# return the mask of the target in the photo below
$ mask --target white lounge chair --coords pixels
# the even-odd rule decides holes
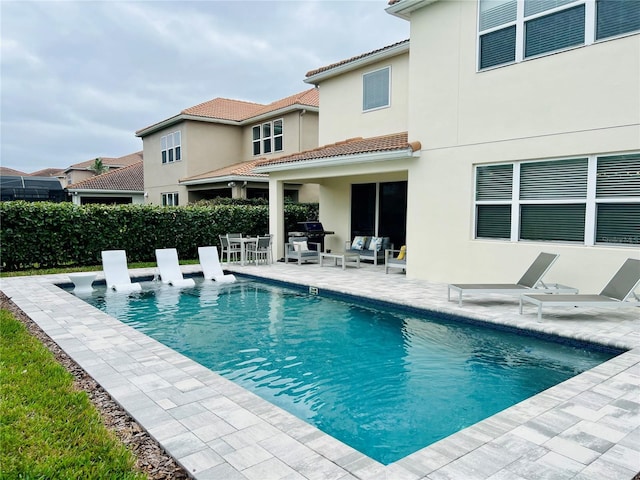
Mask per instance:
[[[232,274],[224,274],[220,262],[217,247],[213,246],[206,246],[202,247],[198,247],[198,253],[200,262],[205,280],[213,280],[217,282],[236,282],[236,277]]]
[[[532,291],[542,293],[573,294],[578,293],[577,289],[557,284],[546,284],[541,280],[560,255],[541,252],[517,283],[513,284],[448,284],[448,300],[451,300],[450,296],[452,290],[458,292],[458,301],[459,307],[462,303],[462,294],[488,294],[521,295]]]
[[[640,307],[640,297],[634,292],[640,283],[640,260],[628,258],[599,294],[559,295],[524,295],[520,297],[520,314],[523,314],[523,303],[532,303],[538,307],[538,321],[541,321],[543,306],[578,307],[592,307],[615,308]],[[634,300],[628,301],[631,296]]]
[[[132,292],[141,290],[141,286],[138,282],[133,283],[130,278],[128,270],[126,253],[125,250],[108,250],[101,252],[103,269],[107,288],[120,292]]]
[[[156,249],[155,251],[156,259],[161,281],[172,286],[184,287],[195,286],[195,281],[191,278],[184,279],[179,263],[176,248],[167,248],[165,249]]]

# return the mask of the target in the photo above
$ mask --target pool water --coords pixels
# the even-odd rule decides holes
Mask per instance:
[[[250,280],[241,280],[233,284],[200,283],[196,288],[180,289],[151,282],[143,284],[143,292],[125,295],[98,289],[85,300],[102,310],[286,410],[383,464],[389,464],[613,357],[614,353],[585,349],[461,322],[440,319],[403,310],[348,303],[341,300]]]

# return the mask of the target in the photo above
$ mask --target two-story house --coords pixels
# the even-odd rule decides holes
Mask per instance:
[[[402,43],[309,72],[306,81],[318,85],[321,94],[320,149],[260,163],[255,171],[269,173],[271,185],[271,232],[282,236],[281,192],[285,182],[312,182],[319,185],[320,220],[337,234],[327,239],[327,247],[340,248],[360,227],[360,215],[367,216],[375,234],[390,234],[386,218],[406,218],[407,275],[434,281],[514,281],[541,250],[561,254],[550,275],[587,291],[598,291],[626,258],[640,256],[640,2],[601,0],[518,1],[514,0],[393,0],[386,11],[411,22],[411,43]],[[387,194],[384,185],[390,183],[396,193],[404,181],[407,207],[402,209],[400,195]]]
[[[61,175],[64,179],[62,183],[64,188],[103,173],[132,165],[142,160],[142,152],[136,152],[118,158],[104,157],[97,157],[93,159],[74,164],[63,171]],[[104,170],[103,172],[96,172],[94,168],[97,160],[99,160]]]
[[[253,167],[258,160],[289,154],[316,147],[318,143],[318,124],[319,98],[317,89],[311,88],[300,93],[278,100],[267,105],[236,100],[217,98],[183,110],[179,114],[140,130],[135,134],[143,139],[144,163],[144,181],[147,203],[166,205],[185,205],[199,200],[219,197],[238,198],[267,198],[269,190],[267,174],[253,172]],[[286,185],[286,196],[293,201],[317,201],[316,186],[290,183]]]

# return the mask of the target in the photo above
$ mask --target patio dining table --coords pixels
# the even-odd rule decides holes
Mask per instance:
[[[230,237],[229,240],[230,244],[236,243],[240,243],[240,249],[241,257],[240,262],[243,267],[246,262],[246,248],[247,244],[252,243],[256,243],[258,239],[255,237]]]

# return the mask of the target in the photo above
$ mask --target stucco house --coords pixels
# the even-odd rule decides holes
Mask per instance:
[[[74,164],[65,169],[60,176],[62,179],[63,188],[97,175],[93,168],[96,160],[100,160],[105,170],[104,173],[131,165],[142,160],[142,152],[136,152],[131,154],[116,158],[106,157],[97,157],[93,159]]]
[[[266,198],[269,192],[267,175],[254,173],[252,168],[256,161],[289,154],[316,147],[318,143],[318,89],[312,88],[266,105],[230,99],[217,98],[183,110],[179,114],[137,131],[135,135],[143,139],[145,187],[148,196],[146,202],[164,205],[184,205],[200,200],[218,197],[241,198]],[[293,201],[317,201],[316,187],[294,183],[285,185],[286,195]]]
[[[386,12],[410,21],[410,40],[308,72],[305,82],[318,86],[320,97],[319,149],[260,162],[254,171],[270,175],[270,226],[280,256],[284,241],[282,211],[283,185],[292,181],[319,184],[320,221],[337,234],[326,238],[326,247],[340,249],[363,225],[377,235],[386,235],[392,218],[406,219],[404,237],[407,248],[407,276],[438,282],[495,282],[516,280],[541,250],[561,254],[548,279],[570,284],[588,292],[598,292],[627,257],[640,258],[640,2],[573,0],[542,2],[507,0],[392,0]]]
[[[141,157],[137,162],[125,167],[115,169],[103,174],[91,177],[71,185],[66,188],[74,204],[81,205],[98,203],[103,204],[144,204],[144,187],[143,162]]]

